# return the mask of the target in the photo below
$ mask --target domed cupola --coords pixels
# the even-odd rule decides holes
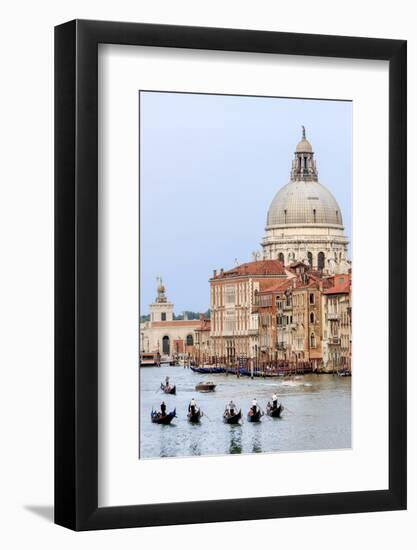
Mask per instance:
[[[297,145],[295,153],[295,157],[292,163],[291,178],[292,181],[318,181],[318,177],[314,155],[311,144],[306,138],[305,127],[302,125],[302,138]]]

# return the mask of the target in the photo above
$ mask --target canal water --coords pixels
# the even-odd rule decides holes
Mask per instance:
[[[248,453],[342,449],[351,447],[351,378],[334,375],[303,375],[292,381],[281,378],[251,378],[222,374],[197,374],[188,368],[165,366],[140,368],[139,458],[143,459],[167,457],[201,456]],[[248,423],[245,417],[255,396],[261,408],[266,412],[266,405],[274,391],[285,408],[280,419],[263,416],[260,423]],[[163,399],[169,411],[176,409],[177,417],[168,426],[153,424],[150,419],[151,408],[158,410]],[[223,423],[222,416],[225,406],[231,399],[242,411],[241,425],[230,425]],[[190,424],[187,419],[188,402],[194,397],[204,414],[199,424]],[[203,381],[212,381],[217,385],[214,393],[198,393],[195,389],[196,384]],[[177,395],[165,395],[159,388],[167,375],[171,382],[177,386]]]

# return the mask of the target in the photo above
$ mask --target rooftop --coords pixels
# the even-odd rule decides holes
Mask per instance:
[[[236,277],[247,276],[286,276],[286,271],[282,264],[277,260],[260,260],[241,264],[227,271],[222,271],[214,275],[212,279],[216,279]]]
[[[349,274],[334,275],[334,282],[332,286],[323,291],[323,294],[329,295],[336,294],[349,294],[351,286],[351,283]]]

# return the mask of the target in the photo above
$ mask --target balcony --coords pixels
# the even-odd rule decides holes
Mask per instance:
[[[327,314],[327,318],[329,321],[336,320],[336,321],[340,320],[340,314],[338,313],[329,313]]]

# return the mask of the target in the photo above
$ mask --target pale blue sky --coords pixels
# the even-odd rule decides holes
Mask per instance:
[[[301,136],[301,125],[305,125],[307,137],[312,144],[321,183],[333,193],[341,208],[346,234],[351,239],[352,123],[352,102],[297,99],[140,92],[140,208],[141,278],[140,282],[141,314],[148,313],[148,304],[155,299],[156,276],[162,276],[170,300],[174,302],[177,315],[184,310],[205,311],[209,306],[209,279],[214,269],[233,267],[236,257],[240,264],[251,260],[251,251],[261,249],[260,242],[263,237],[268,207],[278,189],[287,183],[295,148]]]

